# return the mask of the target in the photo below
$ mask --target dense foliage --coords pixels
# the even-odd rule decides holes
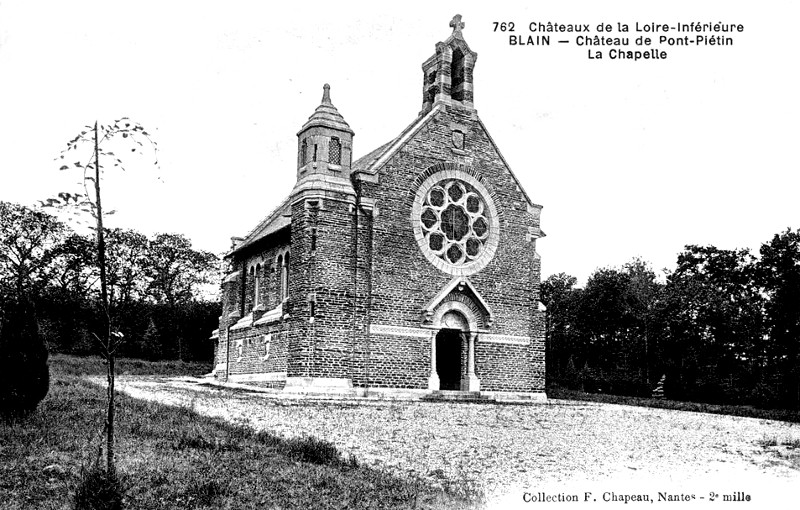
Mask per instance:
[[[28,415],[48,393],[49,381],[48,352],[38,332],[35,316],[32,305],[25,297],[1,300],[2,309],[0,313],[0,419],[6,420]]]
[[[709,246],[689,246],[678,256],[676,268],[661,283],[646,263],[636,260],[620,268],[599,268],[589,278],[584,288],[576,288],[577,279],[563,273],[552,276],[542,283],[542,299],[547,307],[548,375],[550,384],[571,389],[647,397],[662,378],[666,398],[716,403],[733,403],[772,407],[799,408],[800,400],[800,233],[789,228],[762,246],[758,258],[747,250],[727,250]]]
[[[208,338],[218,322],[219,305],[215,297],[218,258],[213,254],[193,249],[190,241],[180,234],[159,234],[150,238],[134,230],[106,229],[106,251],[109,304],[109,316],[114,330],[122,333],[124,340],[119,350],[119,355],[152,359],[210,360],[214,346]],[[84,354],[97,352],[98,344],[92,333],[102,331],[105,318],[100,316],[97,247],[94,236],[77,234],[50,215],[21,205],[0,202],[2,218],[0,236],[0,293],[4,311],[23,297],[29,304],[29,315],[38,326],[33,328],[51,351]]]

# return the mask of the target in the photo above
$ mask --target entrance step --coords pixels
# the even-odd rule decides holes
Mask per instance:
[[[479,402],[488,403],[495,402],[495,399],[478,391],[463,391],[441,390],[435,390],[421,398],[422,401],[433,402]]]

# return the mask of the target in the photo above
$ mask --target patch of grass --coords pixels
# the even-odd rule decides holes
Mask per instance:
[[[777,446],[778,444],[777,438],[773,436],[774,437],[766,437],[761,440],[760,439],[757,443],[758,445],[765,448]]]
[[[800,439],[789,437],[787,436],[779,439],[777,436],[766,436],[755,443],[762,447],[764,451],[772,454],[781,461],[790,463],[796,469],[800,469]]]
[[[357,460],[352,456],[346,461],[337,448],[329,442],[314,437],[308,436],[309,437],[294,438],[287,441],[286,452],[289,457],[305,462],[310,462],[316,464],[324,464],[338,466],[357,467]]]
[[[215,437],[211,438],[207,437],[201,432],[190,430],[182,429],[169,436],[170,444],[171,448],[179,451],[187,449],[206,450],[215,453],[234,451],[241,451],[241,446],[240,442],[224,438]]]
[[[784,446],[786,446],[792,449],[800,449],[800,439],[787,439],[781,443]]]
[[[124,505],[125,509],[296,508],[305,510],[319,508],[477,508],[476,498],[460,497],[458,487],[437,488],[422,480],[401,478],[388,472],[358,465],[354,460],[346,459],[332,444],[312,438],[288,440],[267,432],[259,432],[218,419],[201,416],[186,407],[173,407],[133,399],[120,393],[117,398],[117,469],[124,481]],[[3,508],[61,509],[83,491],[90,487],[82,475],[83,467],[95,464],[103,440],[102,433],[105,414],[105,389],[76,375],[88,361],[56,356],[51,361],[53,378],[49,394],[29,419],[13,425],[0,425],[0,498]],[[150,371],[144,364],[139,370]]]
[[[82,472],[73,499],[75,510],[121,510],[123,506],[123,501],[125,490],[124,484],[121,478],[111,473],[106,472],[102,467],[96,466]]]
[[[661,399],[633,397],[602,394],[588,393],[560,388],[547,388],[548,398],[555,399],[575,400],[657,408],[728,415],[800,423],[800,410],[780,409],[761,409],[750,406],[726,405],[676,401]]]
[[[757,442],[758,445],[764,448],[775,447],[780,446],[784,446],[791,450],[800,449],[800,439],[798,439],[787,437],[780,439],[776,436],[766,436]]]
[[[118,375],[148,375],[171,376],[201,376],[208,373],[212,370],[212,362],[185,362],[172,360],[153,362],[137,359],[120,358],[116,360],[116,371]],[[106,363],[100,356],[76,356],[60,354],[55,354],[50,357],[51,374],[83,376],[92,375],[106,375]]]

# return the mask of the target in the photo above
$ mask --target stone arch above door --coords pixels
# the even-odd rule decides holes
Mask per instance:
[[[423,311],[423,323],[426,327],[458,329],[475,332],[488,330],[492,325],[494,320],[492,310],[466,277],[455,277],[428,302]],[[466,322],[467,329],[460,327],[450,327],[443,324],[445,318],[450,318],[458,323],[457,314],[461,315]]]
[[[463,332],[478,331],[478,317],[476,317],[473,310],[465,304],[459,301],[448,301],[441,304],[436,310],[432,318],[431,325],[437,329],[452,329],[459,330]]]

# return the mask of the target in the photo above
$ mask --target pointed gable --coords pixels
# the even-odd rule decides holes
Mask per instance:
[[[423,324],[430,324],[438,322],[436,319],[437,315],[442,315],[452,308],[441,306],[450,302],[460,303],[468,321],[473,322],[476,330],[484,330],[490,327],[494,321],[494,316],[490,306],[467,277],[455,277],[432,298],[425,306],[423,310]]]

